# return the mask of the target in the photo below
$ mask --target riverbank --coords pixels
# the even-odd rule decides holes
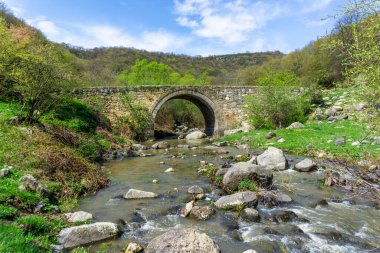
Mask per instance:
[[[57,242],[56,235],[63,227],[72,226],[59,214],[70,211],[76,207],[80,197],[94,194],[100,189],[108,185],[109,181],[107,173],[99,164],[103,158],[104,154],[113,150],[121,149],[126,145],[126,141],[120,136],[115,135],[107,130],[107,121],[103,122],[93,109],[77,101],[73,101],[52,114],[46,115],[39,124],[27,125],[22,123],[22,117],[26,113],[20,104],[10,101],[0,101],[0,220],[0,252],[51,252],[50,244]]]

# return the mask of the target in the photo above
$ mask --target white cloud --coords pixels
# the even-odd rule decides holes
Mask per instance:
[[[44,17],[39,17],[37,18],[31,19],[27,19],[26,22],[31,25],[37,28],[45,34],[45,35],[50,36],[56,36],[60,34],[59,28],[57,27],[55,23],[49,20],[48,20]]]
[[[0,0],[0,4],[2,1],[6,6],[6,7],[10,9],[13,14],[18,17],[20,17],[25,11],[23,7],[18,3],[17,3],[13,0]]]
[[[180,16],[176,19],[178,24],[185,27],[191,28],[193,33],[199,37],[217,39],[228,44],[237,44],[248,40],[251,32],[259,29],[265,26],[267,22],[273,19],[280,13],[280,9],[279,5],[266,3],[258,1],[238,0],[234,1],[212,0],[185,0],[183,1],[175,0],[175,5],[176,13]]]

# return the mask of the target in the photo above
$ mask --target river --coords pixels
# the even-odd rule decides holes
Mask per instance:
[[[128,227],[119,239],[106,243],[108,252],[123,252],[129,242],[134,241],[145,245],[153,238],[167,231],[183,228],[195,228],[209,235],[220,247],[223,253],[239,253],[249,249],[254,249],[258,252],[366,252],[380,252],[376,247],[380,245],[380,212],[365,201],[346,197],[343,191],[332,187],[321,187],[322,169],[309,173],[300,173],[291,169],[281,172],[276,172],[274,176],[274,184],[294,200],[293,204],[269,209],[259,204],[257,208],[262,216],[269,216],[274,210],[291,210],[303,219],[279,224],[263,219],[258,223],[238,221],[233,213],[217,210],[216,214],[206,221],[201,221],[178,215],[176,211],[189,200],[187,189],[194,184],[205,188],[207,198],[202,202],[211,204],[218,199],[220,192],[211,184],[207,178],[198,174],[197,170],[200,166],[200,161],[205,161],[209,163],[220,164],[225,156],[243,154],[243,151],[233,147],[222,147],[230,153],[223,155],[213,153],[207,142],[195,143],[200,148],[192,149],[147,150],[143,152],[152,156],[130,158],[107,163],[106,167],[111,177],[111,185],[95,195],[81,200],[78,209],[92,213],[97,221],[128,222]],[[160,197],[156,199],[134,200],[125,200],[119,197],[131,188],[158,193]],[[90,252],[96,252],[106,244],[98,244],[90,247]],[[301,158],[287,156],[291,166]],[[322,199],[327,200],[328,205],[316,205]],[[175,168],[173,173],[163,173],[170,167]],[[177,145],[180,141],[172,140],[172,144]],[[158,179],[158,184],[152,183],[152,179]]]

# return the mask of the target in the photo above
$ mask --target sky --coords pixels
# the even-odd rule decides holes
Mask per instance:
[[[278,50],[285,53],[300,49],[312,41],[327,34],[333,26],[335,20],[326,18],[335,13],[345,5],[346,0],[190,0],[0,0],[18,17],[40,30],[52,41],[87,48],[115,46],[131,47],[141,49],[171,53],[201,56],[251,52],[274,51]]]

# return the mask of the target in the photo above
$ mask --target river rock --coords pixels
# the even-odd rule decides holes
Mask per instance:
[[[183,208],[183,213],[184,217],[187,217],[190,213],[192,209],[194,206],[194,201],[191,201],[186,204],[184,210]]]
[[[215,212],[211,207],[207,206],[194,206],[191,210],[191,215],[197,219],[200,220],[206,220],[212,216]]]
[[[152,145],[152,149],[165,149],[170,147],[170,146],[167,142],[163,141],[162,142],[158,142]]]
[[[221,209],[232,209],[238,207],[256,207],[258,202],[258,199],[255,193],[251,191],[243,191],[245,192],[240,192],[230,195],[224,196],[220,198],[215,202],[215,206]]]
[[[64,214],[65,216],[69,222],[82,222],[93,219],[93,215],[90,213],[83,211],[76,211],[78,212],[68,213]]]
[[[273,171],[265,169],[260,166],[253,164],[249,162],[240,162],[235,164],[230,168],[228,170],[223,177],[223,184],[228,190],[233,191],[238,189],[238,186],[241,180],[248,179],[253,181],[257,184],[263,187],[267,187],[271,186],[273,178]]]
[[[265,137],[266,139],[270,139],[277,136],[276,133],[272,132],[269,132]]]
[[[111,238],[117,236],[119,232],[119,228],[116,223],[106,222],[98,222],[96,223],[65,228],[61,230],[57,237],[59,242],[63,247],[63,249],[71,249],[80,246]]]
[[[258,252],[252,249],[250,249],[243,252],[244,253],[256,253]]]
[[[174,169],[170,167],[170,168],[167,169],[163,172],[167,173],[174,172]]]
[[[19,190],[26,190],[34,192],[39,192],[46,196],[50,195],[50,193],[47,188],[43,185],[35,178],[32,175],[28,174],[27,174],[20,178],[21,183],[19,187]]]
[[[325,115],[329,116],[327,117],[336,116],[337,112],[335,109],[331,108],[330,108],[325,111]]]
[[[181,230],[173,230],[165,233],[157,237],[150,241],[146,249],[146,253],[179,253],[183,252],[194,253],[219,253],[221,252],[217,244],[208,236],[204,233],[200,233],[194,229],[183,229]]]
[[[259,220],[259,214],[257,210],[252,208],[246,208],[240,213],[240,217],[244,220],[251,221],[255,222]]]
[[[216,171],[215,176],[224,176],[227,172],[229,168],[225,167],[227,168],[221,168]]]
[[[204,192],[204,190],[199,186],[196,185],[189,187],[187,191],[190,194],[203,194]]]
[[[228,130],[224,130],[223,134],[224,136],[231,135],[237,133],[242,132],[242,129],[232,129]]]
[[[277,223],[282,223],[291,221],[298,220],[298,216],[292,211],[286,210],[276,210],[272,212],[270,217],[269,218],[270,221],[279,222]]]
[[[345,138],[343,135],[342,137],[338,137],[335,141],[334,144],[337,146],[343,146],[345,143]]]
[[[136,243],[132,242],[130,243],[129,243],[127,248],[125,252],[126,253],[138,253],[143,251],[143,250],[142,246]]]
[[[206,135],[204,132],[200,131],[195,131],[191,133],[185,136],[187,137],[184,137],[188,140],[201,139],[207,136]]]
[[[10,174],[10,169],[6,168],[4,168],[0,170],[0,179],[6,177]]]
[[[212,144],[216,146],[219,147],[223,147],[228,146],[228,142],[224,141],[225,142],[216,142]]]
[[[296,170],[302,172],[308,172],[317,169],[317,165],[311,159],[307,158],[306,158],[295,165],[294,170]]]
[[[293,123],[286,128],[287,129],[297,129],[304,128],[304,125],[302,123],[298,122],[295,122]]]
[[[362,102],[359,103],[354,105],[354,110],[357,111],[361,111],[365,108],[366,104]]]
[[[261,191],[259,194],[259,202],[263,205],[268,208],[270,208],[283,204],[288,204],[292,202],[293,200],[287,195],[282,193],[270,191]]]
[[[287,161],[284,155],[282,150],[274,147],[268,147],[268,149],[263,153],[257,157],[257,164],[269,170],[285,170],[287,167]]]
[[[146,150],[149,148],[141,144],[135,143],[136,144],[132,144],[132,148],[136,149],[137,150]]]
[[[126,194],[124,194],[123,198],[128,199],[139,199],[152,198],[156,198],[159,196],[156,193],[144,191],[134,189],[130,189]]]

